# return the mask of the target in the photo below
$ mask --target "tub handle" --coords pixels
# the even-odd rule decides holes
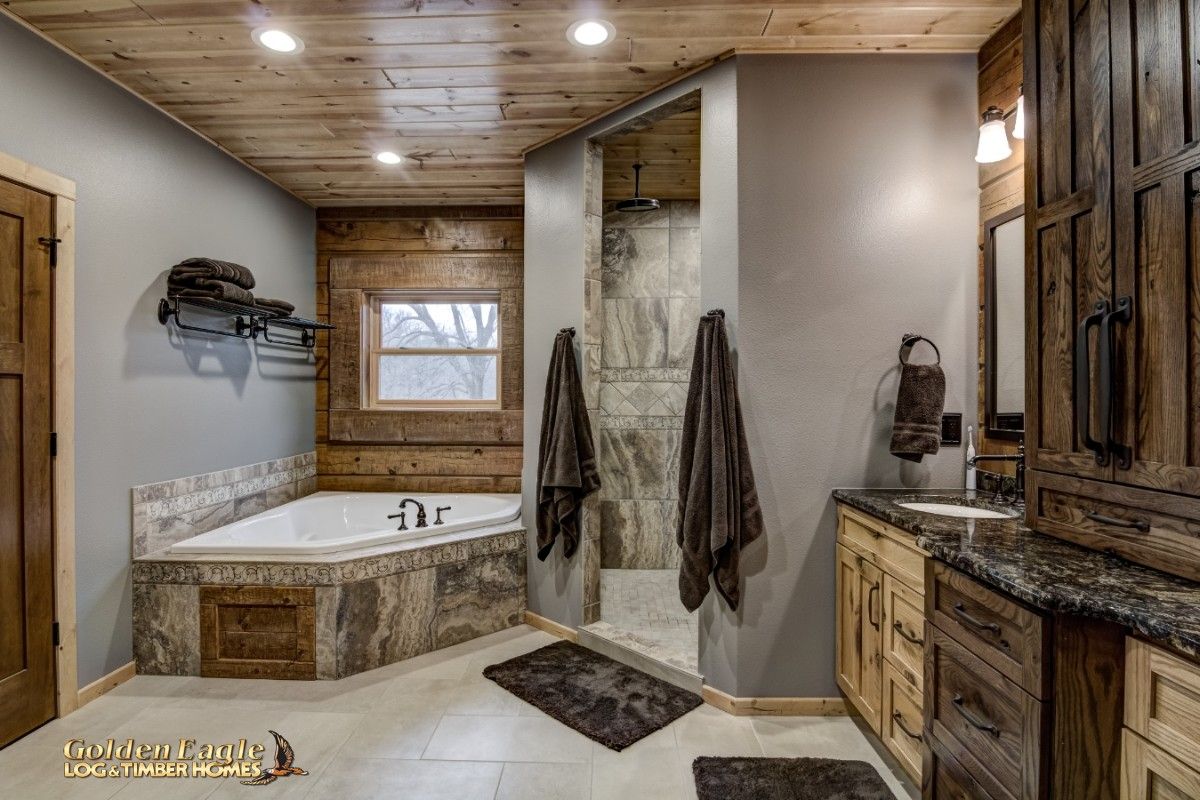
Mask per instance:
[[[436,516],[434,524],[437,525],[443,524],[441,517],[442,512],[452,510],[453,507],[447,506],[445,507],[440,507],[436,508]]]
[[[397,514],[388,515],[388,519],[394,519],[398,517],[400,520],[400,524],[397,530],[402,531],[408,530],[407,526],[405,522],[405,512],[402,511]]]

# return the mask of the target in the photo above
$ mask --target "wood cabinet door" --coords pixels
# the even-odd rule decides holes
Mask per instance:
[[[863,659],[861,634],[862,618],[861,572],[862,558],[839,543],[836,547],[837,556],[836,587],[836,670],[838,686],[852,703],[861,707],[861,682]]]
[[[52,718],[55,713],[55,673],[52,634],[54,602],[50,447],[51,425],[51,285],[49,257],[37,238],[52,235],[50,197],[0,179],[0,747]]]
[[[1200,496],[1200,256],[1200,62],[1200,0],[1112,0],[1116,278],[1116,302],[1129,298],[1127,321],[1116,315],[1111,326],[1116,344],[1114,438],[1118,455],[1115,479],[1121,482]]]
[[[1024,85],[1026,117],[1026,349],[1026,445],[1031,468],[1101,479],[1111,478],[1111,464],[1095,455],[1102,432],[1098,394],[1098,303],[1110,303],[1113,291],[1111,201],[1111,116],[1108,3],[1091,0],[1030,0],[1024,4]],[[1076,385],[1077,344],[1084,339],[1080,355],[1087,358],[1088,368],[1082,393]]]
[[[883,608],[882,585],[883,573],[874,565],[864,560],[861,565],[859,580],[859,594],[862,599],[862,608],[860,619],[861,661],[860,696],[862,703],[863,717],[878,735],[881,730],[883,683],[882,672],[882,650],[883,646],[882,627]]]

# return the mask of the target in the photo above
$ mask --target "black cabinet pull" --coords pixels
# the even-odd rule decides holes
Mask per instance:
[[[990,733],[996,737],[1000,737],[1000,731],[997,726],[984,718],[980,717],[968,710],[965,706],[965,700],[961,695],[957,694],[951,700],[958,711],[969,724],[982,731]]]
[[[867,605],[868,621],[877,631],[880,627],[879,622],[875,619],[873,614],[874,606],[872,599],[879,590],[881,586],[877,583],[871,586],[868,596]]]
[[[1115,362],[1115,350],[1113,322],[1128,324],[1132,318],[1132,301],[1129,296],[1118,298],[1115,308],[1104,315],[1099,328],[1098,350],[1100,394],[1099,403],[1099,412],[1104,433],[1104,441],[1108,454],[1115,458],[1120,469],[1128,469],[1132,462],[1132,448],[1115,441],[1114,397],[1117,393]]]
[[[1079,323],[1075,344],[1074,373],[1074,400],[1077,432],[1083,443],[1084,447],[1094,453],[1097,464],[1104,465],[1108,463],[1108,455],[1105,443],[1091,437],[1091,420],[1090,413],[1091,394],[1089,332],[1092,327],[1099,326],[1109,310],[1108,299],[1100,299],[1095,304],[1092,312]]]
[[[1101,514],[1094,511],[1085,512],[1085,517],[1097,523],[1114,527],[1134,529],[1142,533],[1148,533],[1151,528],[1150,523],[1144,520],[1125,520]]]
[[[953,610],[958,616],[971,625],[981,630],[985,630],[995,634],[1000,634],[1000,626],[995,623],[986,623],[969,614],[961,603],[954,603]]]
[[[900,712],[896,711],[891,715],[896,725],[904,734],[913,739],[920,741],[922,738],[921,734],[912,732],[906,725]]]
[[[901,622],[898,621],[893,624],[893,630],[904,639],[915,645],[919,646],[924,644],[924,639],[909,633],[905,630]]]

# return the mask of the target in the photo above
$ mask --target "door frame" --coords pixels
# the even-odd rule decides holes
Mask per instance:
[[[76,188],[75,183],[0,151],[0,178],[51,196],[55,237],[61,240],[52,277],[52,382],[53,430],[56,434],[56,455],[52,460],[52,506],[55,618],[59,627],[59,641],[55,656],[55,674],[57,717],[66,716],[78,708],[75,535],[75,438],[74,434],[75,366],[74,337],[75,214]]]

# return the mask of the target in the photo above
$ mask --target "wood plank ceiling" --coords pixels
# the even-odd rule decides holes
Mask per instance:
[[[604,172],[603,196],[606,204],[634,196],[635,187],[633,163],[643,163],[639,192],[643,197],[671,200],[700,198],[700,111],[693,109],[658,121],[646,128],[606,141],[603,148]]]
[[[732,50],[801,51],[974,51],[1018,9],[1015,0],[535,0],[0,0],[0,6],[315,205],[519,203],[523,193],[522,150]],[[579,48],[566,39],[570,23],[588,17],[605,18],[617,28],[614,40],[596,49]],[[306,48],[297,55],[272,54],[251,42],[251,30],[268,24],[300,36]],[[385,167],[371,158],[378,150],[393,150],[407,157],[399,166]]]

